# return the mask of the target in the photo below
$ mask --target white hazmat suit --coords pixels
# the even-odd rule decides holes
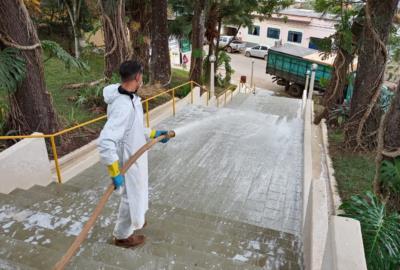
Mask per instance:
[[[120,168],[138,149],[146,143],[146,137],[149,137],[151,130],[144,127],[143,120],[143,110],[140,97],[134,94],[132,100],[129,95],[119,93],[118,88],[120,84],[113,84],[104,88],[103,92],[104,100],[108,104],[107,111],[107,121],[102,131],[98,140],[98,146],[101,159],[104,164],[109,165],[119,159]],[[128,170],[125,174],[125,180],[120,202],[118,218],[113,234],[118,239],[127,239],[134,231],[143,227],[145,220],[145,214],[148,209],[148,160],[146,151]]]

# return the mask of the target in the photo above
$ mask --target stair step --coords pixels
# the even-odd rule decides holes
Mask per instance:
[[[80,190],[78,187],[70,186],[62,184],[54,183],[52,183],[47,186],[34,185],[34,186],[29,189],[29,191],[33,190],[32,191],[45,193],[53,195],[54,197],[63,196],[71,192],[73,193],[81,191]]]
[[[0,269],[5,270],[39,270],[36,268],[34,268],[20,263],[0,258]]]
[[[263,266],[268,256],[281,256],[281,254],[278,245],[270,245],[269,249],[266,248],[262,251],[258,249],[263,245],[258,241],[245,239],[235,242],[227,240],[227,237],[221,236],[217,238],[211,234],[209,238],[199,238],[195,227],[186,233],[172,232],[162,224],[154,224],[149,221],[149,225],[144,229],[136,232],[146,234],[148,243],[164,243],[179,246],[191,250],[195,250],[219,256],[222,258],[230,260],[242,256],[247,263],[259,266]],[[90,238],[93,241],[109,242],[112,238],[112,233],[114,224],[112,224],[106,228],[96,225],[93,229]],[[287,256],[289,259],[289,255],[287,251]]]
[[[16,262],[21,263],[34,268],[41,269],[52,269],[54,265],[63,254],[62,252],[57,251],[49,249],[36,245],[29,244],[22,241],[13,239],[2,235],[0,235],[0,258],[7,260],[11,262]],[[72,263],[72,269],[106,269],[115,270],[119,268],[110,267],[102,263],[95,262],[88,259],[83,260],[81,259],[73,259],[76,261]],[[78,266],[82,264],[82,267]]]
[[[98,269],[105,270],[122,270],[125,269],[114,265],[110,265],[110,264],[114,264],[112,260],[108,262],[108,264],[103,262],[93,261],[91,257],[88,261],[88,259],[83,257],[77,256],[76,256],[72,258],[70,263],[69,263],[65,269],[72,270],[83,270],[81,269],[90,270],[100,270]],[[131,269],[133,268],[129,268],[127,269]]]
[[[170,244],[162,243],[151,242],[135,249],[138,251],[148,254],[166,258],[171,262],[177,262],[189,265],[189,267],[201,267],[207,269],[219,269],[246,270],[244,269],[253,270],[258,270],[262,268],[254,266],[243,263],[225,259],[219,256],[199,251],[194,250],[190,250],[186,248]]]
[[[58,250],[62,252],[66,250],[72,243],[76,236],[66,234],[49,228],[42,227],[37,225],[29,224],[29,225],[23,221],[22,222],[18,222],[14,220],[9,221],[0,225],[0,234],[6,236],[11,237],[14,239],[22,241],[26,243],[34,245],[39,245],[51,249]]]
[[[105,186],[109,184],[110,183],[110,179],[107,172],[106,166],[102,164],[99,162],[84,171],[78,175],[74,177],[62,185],[64,185],[73,186],[79,188],[81,190],[86,190],[96,186]]]
[[[89,257],[96,261],[107,262],[113,261],[116,266],[128,269],[158,270],[161,269],[175,270],[188,269],[202,270],[203,268],[196,267],[194,268],[188,266],[177,262],[171,265],[171,261],[166,259],[155,256],[150,255],[137,251],[137,249],[131,249],[121,248],[111,245],[103,243],[97,243],[93,242],[85,246],[84,251],[79,255],[82,257]]]
[[[9,194],[22,199],[24,198],[28,198],[35,202],[39,202],[49,200],[55,197],[53,195],[40,192],[25,190],[17,188],[17,189],[14,190]]]

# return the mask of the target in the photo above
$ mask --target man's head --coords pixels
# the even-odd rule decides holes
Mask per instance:
[[[123,62],[120,66],[119,71],[122,83],[122,87],[128,91],[132,92],[136,92],[139,89],[143,82],[142,81],[143,68],[141,64],[139,62],[132,60],[131,60]]]

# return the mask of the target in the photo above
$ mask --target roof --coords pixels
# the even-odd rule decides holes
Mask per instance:
[[[285,15],[290,15],[302,17],[316,18],[320,19],[337,20],[337,16],[336,16],[333,14],[316,12],[312,10],[304,9],[290,8],[286,8],[288,9],[284,9],[278,12],[278,14]]]
[[[313,54],[319,52],[316,50],[299,46],[288,43],[285,43],[285,44],[278,46],[274,46],[269,49],[274,51],[292,55],[300,57],[303,57],[307,55]]]

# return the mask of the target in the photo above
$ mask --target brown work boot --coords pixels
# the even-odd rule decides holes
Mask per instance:
[[[114,239],[114,244],[117,246],[128,248],[130,248],[135,247],[144,243],[145,241],[145,236],[143,235],[133,235],[132,233],[132,235],[125,239]]]

